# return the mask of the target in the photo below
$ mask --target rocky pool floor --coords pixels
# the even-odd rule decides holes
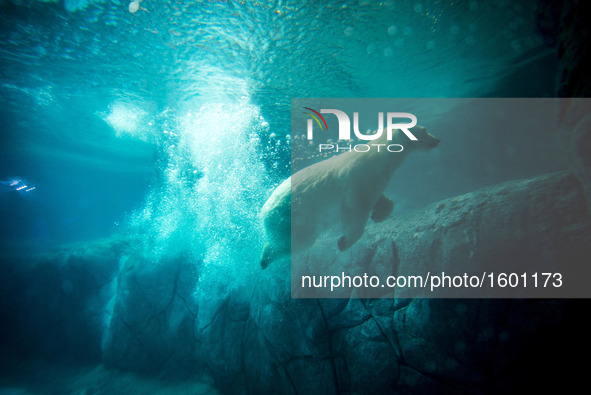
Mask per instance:
[[[166,381],[129,372],[107,369],[103,365],[85,366],[62,364],[52,364],[39,360],[31,360],[23,362],[3,363],[0,367],[0,395],[7,395],[58,394],[62,395],[71,394],[81,395],[100,394],[124,394],[128,395],[143,394],[169,394],[214,395],[220,393],[209,384],[191,381]]]

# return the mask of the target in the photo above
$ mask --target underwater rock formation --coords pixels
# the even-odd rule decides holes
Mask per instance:
[[[360,246],[354,246],[349,253],[335,254],[336,235],[328,235],[306,255],[296,255],[292,262],[292,281],[300,281],[302,275],[340,275],[343,271],[351,276],[369,273],[385,278],[389,275],[406,276],[430,273],[480,273],[537,271],[542,272],[561,270],[565,278],[587,264],[591,249],[582,241],[589,239],[590,228],[589,215],[585,213],[585,204],[579,181],[572,175],[565,173],[554,173],[533,178],[507,182],[434,203],[419,211],[369,226]],[[531,297],[536,290],[519,288],[500,293],[498,289],[482,289],[469,293],[471,289],[460,288],[438,290],[437,297],[486,297]],[[432,290],[419,288],[379,288],[364,288],[364,294],[352,287],[358,297],[370,297],[391,296],[402,297],[433,296]],[[296,295],[307,297],[349,297],[352,288],[342,288],[331,291],[330,287],[306,288],[296,288]],[[583,291],[589,286],[585,282],[578,284],[576,276],[568,279],[569,285]]]
[[[104,325],[113,293],[113,282],[116,278],[120,259],[130,248],[129,240],[119,235],[111,237],[90,242],[65,245],[50,253],[34,255],[0,253],[0,316],[3,334],[0,338],[0,351],[7,353],[31,354],[51,358],[59,357],[88,363],[102,361],[101,340],[105,329]]]
[[[545,348],[545,339],[563,338],[574,332],[572,320],[576,321],[575,302],[562,300],[476,299],[451,300],[436,299],[306,300],[272,299],[267,296],[257,304],[267,314],[257,320],[270,344],[282,341],[281,333],[302,333],[308,349],[296,341],[276,351],[275,355],[288,376],[315,377],[309,385],[319,380],[331,390],[369,392],[399,391],[403,393],[463,392],[478,393],[514,390],[518,387],[535,388],[541,385],[537,375],[552,369],[553,379],[542,384],[550,387],[566,368],[546,365],[548,358],[567,358],[570,342],[582,341],[575,336],[556,348]],[[335,239],[329,237],[305,256],[296,256],[293,261],[306,260],[311,264],[327,262],[348,272],[348,267],[362,264],[369,268],[373,263],[394,262],[399,273],[413,273],[413,268],[429,261],[437,261],[439,270],[472,266],[482,269],[500,262],[529,264],[531,270],[539,270],[558,261],[576,265],[587,265],[591,250],[591,220],[585,209],[584,199],[578,179],[568,173],[556,173],[523,180],[511,181],[439,202],[402,218],[392,218],[384,223],[369,225],[365,236],[350,254],[336,254]],[[292,379],[297,393],[308,391],[305,380]],[[280,317],[280,328],[264,326],[274,316]],[[274,280],[281,284],[285,271]],[[304,362],[312,359],[321,369]],[[308,311],[298,314],[307,302]]]
[[[555,47],[559,60],[560,78],[557,89],[557,96],[567,98],[591,98],[591,78],[588,72],[591,66],[591,43],[589,26],[590,20],[587,3],[583,1],[565,1],[539,0],[537,18],[538,28],[548,46]],[[563,125],[561,138],[572,172],[581,180],[587,201],[587,207],[591,213],[591,121],[588,114],[581,114],[569,108],[563,108],[559,118]]]
[[[46,279],[39,291],[54,299],[68,300],[71,316],[62,314],[60,328],[73,327],[83,317],[94,331],[69,334],[92,350],[102,349],[102,360],[107,367],[137,371],[164,378],[212,380],[216,387],[230,393],[458,393],[515,392],[521,388],[567,389],[570,383],[561,381],[563,377],[580,374],[569,357],[574,347],[584,347],[577,302],[564,300],[418,299],[292,299],[290,295],[290,267],[285,260],[264,271],[250,289],[195,295],[195,284],[201,265],[181,255],[150,263],[129,245],[112,244],[111,252],[92,253],[98,249],[82,246],[53,256],[55,276],[47,277],[42,265],[31,265],[22,281],[25,292],[40,286],[35,279]],[[429,249],[430,259],[451,263],[467,254],[465,234],[480,226],[479,252],[471,260],[503,259],[515,254],[535,254],[535,260],[554,259],[566,250],[578,252],[580,257],[589,256],[591,221],[585,209],[580,184],[574,176],[565,172],[505,183],[438,203],[399,219],[393,218],[379,224],[368,225],[367,233],[348,254],[338,253],[332,239],[319,240],[306,257],[321,254],[344,262],[351,259],[399,259],[399,267],[412,264],[412,258],[422,259],[421,252],[411,253],[408,236],[423,228],[420,244],[442,247]],[[83,254],[84,272],[72,258]],[[103,323],[90,319],[103,311]],[[38,333],[38,342],[52,342]],[[72,285],[58,287],[68,277]],[[461,220],[469,212],[472,220]],[[74,306],[71,297],[80,300]]]

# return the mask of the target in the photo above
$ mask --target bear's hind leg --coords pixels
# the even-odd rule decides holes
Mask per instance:
[[[393,201],[384,195],[381,195],[372,210],[371,219],[375,222],[381,222],[388,218],[391,213],[393,209],[394,205]]]

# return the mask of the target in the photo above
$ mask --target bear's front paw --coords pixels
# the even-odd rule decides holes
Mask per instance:
[[[338,241],[338,247],[340,251],[345,251],[348,247],[347,245],[345,236],[342,236]]]

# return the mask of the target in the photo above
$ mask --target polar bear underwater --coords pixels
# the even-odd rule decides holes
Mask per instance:
[[[353,245],[363,234],[367,220],[371,217],[374,222],[380,222],[386,219],[392,211],[394,204],[383,193],[394,171],[399,167],[410,152],[430,150],[439,144],[439,140],[431,135],[422,126],[414,126],[411,130],[417,141],[411,140],[398,129],[393,132],[391,141],[386,140],[386,133],[377,139],[374,144],[386,144],[378,150],[376,145],[367,152],[348,151],[312,165],[297,172],[278,186],[266,202],[261,211],[267,242],[263,249],[260,263],[263,270],[274,261],[290,254],[304,250],[312,246],[320,232],[341,222],[343,233],[337,243],[339,250],[344,251]],[[403,144],[404,149],[400,152],[390,152],[384,146],[389,144]]]

